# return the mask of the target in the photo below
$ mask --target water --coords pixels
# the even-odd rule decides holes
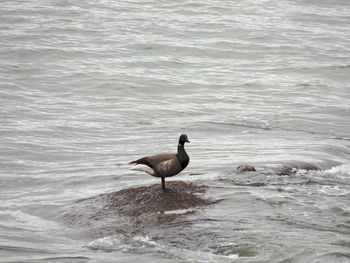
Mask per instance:
[[[0,17],[0,179],[0,262],[350,262],[350,194],[350,132],[350,55],[350,4],[346,1],[279,1],[275,0],[243,1],[70,1],[6,1],[1,2]],[[113,226],[107,217],[100,225],[83,226],[67,224],[64,216],[78,200],[130,187],[159,183],[157,179],[129,169],[128,162],[144,155],[176,150],[177,137],[182,133],[187,133],[191,142],[187,147],[191,160],[187,169],[173,179],[210,186],[204,197],[222,201],[183,218],[168,227],[161,227],[139,235],[95,235],[93,229]],[[258,173],[234,174],[235,167],[242,164],[255,165]],[[244,186],[251,183],[260,183],[262,187]],[[291,169],[291,173],[278,172],[286,167]]]

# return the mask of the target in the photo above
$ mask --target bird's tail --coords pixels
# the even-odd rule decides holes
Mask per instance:
[[[129,162],[129,164],[147,164],[146,159],[144,156],[143,158],[142,158]]]
[[[134,164],[136,165],[131,168],[133,170],[142,171],[147,173],[153,176],[154,176],[155,172],[154,170],[148,162],[147,158],[145,157],[144,157],[137,160],[129,162],[129,164]]]

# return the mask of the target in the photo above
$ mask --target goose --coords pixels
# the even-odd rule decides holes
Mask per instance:
[[[135,164],[135,166],[131,169],[145,172],[155,177],[161,177],[162,189],[165,192],[165,177],[170,177],[175,175],[179,173],[186,168],[189,162],[189,157],[186,152],[184,146],[186,142],[190,142],[186,134],[182,134],[179,138],[177,150],[177,154],[167,153],[157,154],[155,155],[143,157],[134,161],[132,161],[128,164]]]

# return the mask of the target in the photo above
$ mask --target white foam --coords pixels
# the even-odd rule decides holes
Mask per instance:
[[[336,175],[349,175],[350,177],[350,164],[341,164],[343,165],[335,166],[325,171],[326,173]]]
[[[229,262],[239,259],[239,255],[235,254],[225,255],[218,255],[213,253],[201,251],[191,250],[161,245],[152,240],[147,236],[137,236],[133,237],[125,235],[114,235],[97,239],[89,243],[87,247],[94,249],[105,251],[111,251],[118,250],[124,253],[140,254],[149,253],[153,254],[157,254],[170,258],[179,259],[184,262],[216,262],[214,263]]]
[[[94,249],[106,251],[111,251],[115,250],[122,249],[123,243],[122,236],[118,236],[114,235],[115,236],[109,236],[97,239],[90,242],[87,246],[88,247],[92,249]]]
[[[157,245],[157,243],[151,240],[150,240],[148,236],[137,236],[133,237],[126,235],[111,235],[113,236],[102,237],[90,242],[87,246],[88,247],[92,249],[107,251],[119,250],[123,252],[127,252],[136,248],[153,247]]]
[[[133,237],[134,240],[139,243],[142,244],[149,246],[156,246],[157,244],[157,243],[151,240],[150,240],[148,236],[137,236]]]
[[[190,213],[196,211],[193,209],[179,209],[175,210],[172,210],[164,211],[165,214],[181,214]]]
[[[309,175],[322,176],[322,177],[327,176],[343,178],[346,177],[347,179],[349,175],[350,177],[350,163],[348,164],[343,164],[336,166],[331,167],[330,169],[322,170],[310,170],[298,169],[296,172],[297,175],[301,175],[301,176],[305,175]]]

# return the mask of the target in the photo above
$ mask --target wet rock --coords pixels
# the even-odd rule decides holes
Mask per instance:
[[[237,167],[235,171],[235,173],[240,174],[238,173],[252,172],[256,172],[256,168],[254,166],[248,165],[241,165]]]
[[[78,201],[67,219],[72,225],[83,225],[88,226],[100,235],[120,233],[138,233],[150,228],[162,225],[169,224],[179,217],[196,212],[196,208],[206,206],[215,202],[201,198],[198,194],[205,192],[206,187],[189,184],[179,181],[171,181],[167,182],[167,189],[164,193],[159,184],[126,189],[114,192],[103,194],[90,198]]]
[[[319,169],[321,168],[314,164],[303,162],[296,162],[292,163],[288,163],[283,165],[276,168],[275,168],[274,172],[278,175],[291,175],[296,174],[296,173],[301,170],[308,171],[316,170],[314,171],[321,170]]]
[[[259,187],[266,186],[264,182],[265,178],[261,178],[261,174],[257,172],[256,168],[254,166],[250,165],[240,165],[234,170],[232,175],[228,178],[222,178],[218,180],[222,182],[227,182],[227,183],[239,186],[255,187]],[[262,182],[258,181],[262,179]]]
[[[195,207],[208,205],[209,202],[195,195],[194,193],[204,192],[204,187],[201,187],[179,181],[174,181],[167,183],[167,189],[165,192],[160,188],[158,184],[154,185],[127,189],[107,194],[101,195],[106,199],[105,210],[114,211],[124,216],[137,217],[141,220],[146,217],[154,217],[151,215],[160,215],[167,211],[177,210],[181,210]]]
[[[299,169],[295,167],[291,167],[285,165],[275,168],[274,172],[278,175],[290,175],[295,174],[298,170]]]

